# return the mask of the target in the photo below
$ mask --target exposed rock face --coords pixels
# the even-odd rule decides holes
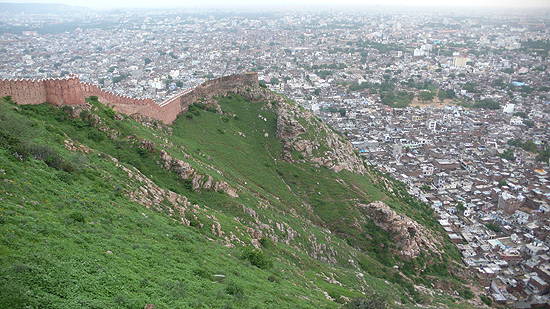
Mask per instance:
[[[378,201],[367,205],[363,204],[358,204],[361,208],[365,209],[368,217],[373,219],[375,224],[384,230],[390,232],[397,246],[403,249],[396,253],[406,259],[410,259],[419,256],[421,251],[431,251],[439,255],[439,251],[436,245],[440,242],[431,235],[426,228],[410,218],[404,215],[400,215],[388,207],[385,203]]]
[[[199,175],[194,168],[188,163],[182,160],[169,156],[165,150],[161,150],[160,158],[161,158],[165,170],[176,172],[179,177],[184,180],[191,179],[191,182],[193,190],[197,190],[202,189],[207,191],[212,189],[216,191],[223,191],[233,198],[239,198],[236,189],[232,188],[225,181],[218,182],[214,182],[214,179],[210,176]]]
[[[304,159],[321,166],[326,166],[332,170],[338,172],[344,169],[355,173],[364,174],[366,171],[362,161],[359,157],[355,155],[352,145],[330,129],[327,125],[316,119],[309,111],[302,109],[298,106],[285,102],[281,102],[277,110],[277,138],[284,143],[284,149],[283,160],[290,162],[294,162],[291,154],[293,150],[300,152]]]

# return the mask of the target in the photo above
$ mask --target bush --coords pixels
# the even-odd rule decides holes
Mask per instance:
[[[193,102],[193,106],[199,109],[205,110],[207,109],[207,105],[203,103],[199,102],[195,102],[194,104]]]
[[[10,149],[10,150],[13,155],[14,156],[21,161],[23,161],[27,159],[31,154],[30,154],[25,146],[19,143],[16,144],[11,146]]]
[[[248,246],[244,248],[241,259],[246,260],[247,260],[253,265],[259,268],[264,269],[270,268],[273,266],[273,262],[268,259],[263,252],[257,249],[253,249],[252,247]]]
[[[114,119],[114,117],[116,113],[117,112],[112,109],[113,108],[108,108],[104,110],[106,111],[105,112],[108,117],[112,119]]]
[[[482,302],[484,302],[486,305],[491,306],[492,306],[492,302],[491,298],[487,297],[486,295],[480,294],[479,296]]]
[[[64,160],[57,154],[53,154],[48,156],[42,160],[50,167],[54,168],[57,170],[61,170],[63,167]]]
[[[463,289],[458,291],[460,296],[465,299],[471,299],[475,297],[474,293],[467,289]]]
[[[85,223],[86,219],[86,217],[82,212],[78,211],[75,211],[68,215],[68,218],[74,219],[73,220],[78,222]]]
[[[244,290],[242,286],[232,281],[230,282],[229,282],[226,288],[226,292],[231,295],[244,295]]]
[[[265,248],[270,248],[274,246],[274,243],[271,238],[267,237],[268,236],[263,236],[259,241],[261,245]]]
[[[345,305],[344,308],[349,309],[384,309],[389,307],[384,297],[380,295],[376,294],[371,294],[364,297],[355,298]]]

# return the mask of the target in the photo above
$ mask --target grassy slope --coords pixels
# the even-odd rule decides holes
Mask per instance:
[[[122,134],[112,140],[83,121],[68,119],[64,111],[46,106],[23,106],[15,113],[7,102],[1,101],[0,126],[4,135],[0,149],[0,167],[5,171],[0,182],[0,281],[1,307],[107,307],[136,308],[152,302],[159,308],[188,307],[272,307],[275,303],[281,308],[338,307],[338,303],[327,300],[322,291],[340,300],[339,296],[357,297],[361,284],[388,295],[389,300],[408,302],[410,287],[374,258],[387,258],[387,254],[357,252],[346,244],[351,243],[359,247],[369,245],[365,237],[349,229],[356,211],[354,203],[384,199],[399,208],[404,206],[366,178],[346,172],[336,174],[326,168],[317,168],[305,163],[289,164],[280,161],[281,144],[275,139],[276,117],[275,112],[262,110],[263,103],[250,103],[237,96],[220,100],[223,110],[239,116],[229,119],[204,111],[190,119],[182,117],[173,125],[174,135],[165,134],[165,129],[148,129],[130,119],[115,121],[97,102],[95,112],[109,126]],[[175,222],[166,212],[154,212],[128,199],[127,194],[141,186],[103,153],[116,157],[128,167],[135,166],[158,185],[183,195],[199,205],[194,214],[199,225],[188,227]],[[172,156],[184,159],[184,153],[191,157],[188,161],[202,174],[208,174],[239,189],[240,198],[234,199],[223,193],[190,191],[174,173],[163,170],[157,165],[159,149],[165,149]],[[248,227],[257,228],[257,220],[273,228],[263,232],[279,242],[262,250],[274,267],[260,269],[241,259],[241,246],[228,248],[224,239],[211,234],[212,215],[228,236],[231,232],[244,243],[249,243]],[[30,158],[21,162],[12,155],[18,144],[27,148],[31,145],[47,145],[64,164]],[[330,266],[306,255],[321,244],[334,248],[337,254],[319,253],[317,259],[334,257],[339,264]],[[87,154],[69,152],[63,146],[66,135],[95,150]],[[129,135],[153,141],[158,145],[154,153],[141,152]],[[349,259],[362,266],[367,284],[362,283]],[[244,212],[242,204],[258,213],[257,219]],[[223,282],[212,283],[214,274],[225,274]],[[325,282],[331,275],[343,285]],[[293,227],[280,230],[277,223]],[[398,284],[384,284],[384,278]],[[163,202],[164,209],[169,209],[169,203]],[[442,295],[445,302],[453,299]],[[258,113],[268,120],[260,120]]]

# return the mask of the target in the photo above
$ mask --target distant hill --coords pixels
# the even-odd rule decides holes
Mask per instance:
[[[91,9],[85,7],[54,3],[10,3],[0,2],[0,11],[12,13],[17,14],[21,13],[30,14],[55,14],[64,13],[83,12]]]

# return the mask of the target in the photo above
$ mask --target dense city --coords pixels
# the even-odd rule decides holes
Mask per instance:
[[[410,193],[436,210],[440,224],[461,252],[463,263],[473,271],[494,302],[524,308],[550,302],[550,218],[550,130],[550,88],[548,59],[550,48],[549,14],[517,11],[491,14],[480,11],[450,11],[431,9],[392,10],[378,7],[371,10],[267,11],[210,10],[152,11],[141,10],[81,11],[59,14],[25,14],[3,13],[0,24],[0,79],[40,79],[75,74],[83,81],[124,96],[152,99],[159,102],[213,78],[256,70],[263,86],[293,99],[346,137],[368,164],[406,184]]]

